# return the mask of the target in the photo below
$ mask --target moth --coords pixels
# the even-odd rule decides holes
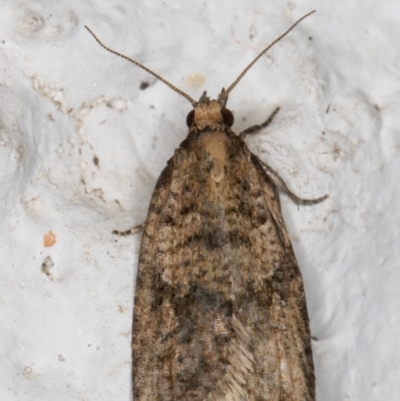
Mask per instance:
[[[302,278],[282,216],[278,190],[283,190],[295,203],[310,205],[323,201],[327,196],[312,200],[303,200],[292,193],[278,174],[249,150],[244,141],[246,135],[253,134],[268,126],[278,109],[262,124],[253,126],[237,135],[231,129],[234,120],[232,112],[226,108],[228,95],[254,63],[269,49],[312,12],[301,18],[256,57],[227,89],[223,89],[216,100],[211,100],[204,91],[198,102],[139,63],[107,47],[86,27],[101,46],[141,67],[187,99],[193,106],[187,117],[188,134],[159,177],[153,193],[143,231],[136,284],[132,342],[132,368],[134,401],[315,401],[315,381],[308,316]],[[138,232],[136,228],[119,234]]]

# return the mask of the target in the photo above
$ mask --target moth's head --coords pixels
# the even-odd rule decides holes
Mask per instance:
[[[199,100],[195,105],[194,103],[194,108],[188,113],[186,121],[188,127],[190,128],[194,126],[199,129],[202,129],[208,127],[212,127],[216,125],[224,125],[230,127],[233,125],[234,121],[233,113],[225,107],[228,99],[227,93],[223,88],[217,100],[210,100],[205,90]]]
[[[140,63],[134,60],[129,57],[115,51],[104,45],[90,29],[86,25],[85,27],[102,47],[108,51],[121,57],[129,61],[143,69],[164,83],[176,92],[188,100],[193,106],[193,110],[187,115],[187,124],[189,128],[194,128],[199,129],[216,126],[232,127],[234,121],[233,114],[226,106],[229,94],[248,71],[260,57],[268,51],[273,45],[281,40],[285,36],[298,24],[305,18],[316,11],[312,11],[302,17],[296,22],[280,36],[269,45],[249,64],[229,87],[226,91],[223,88],[217,100],[210,100],[205,91],[198,102],[163,78]]]

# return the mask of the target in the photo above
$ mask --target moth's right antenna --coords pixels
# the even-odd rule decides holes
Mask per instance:
[[[85,27],[98,43],[101,46],[108,51],[138,66],[161,81],[173,90],[188,100],[194,108],[198,104],[195,100],[185,93],[163,78],[145,66],[129,57],[118,52],[108,47],[101,42],[98,37],[94,34],[90,28],[85,25]]]
[[[224,104],[226,103],[229,94],[243,77],[252,66],[257,62],[259,58],[284,37],[296,26],[303,20],[317,11],[313,10],[302,17],[298,20],[288,29],[263,50],[242,72],[234,82],[229,86],[227,90],[223,90],[220,96],[219,100]]]

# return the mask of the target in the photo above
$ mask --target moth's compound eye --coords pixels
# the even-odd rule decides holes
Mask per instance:
[[[194,119],[194,110],[191,110],[188,114],[186,119],[186,123],[189,128],[190,128],[193,123]]]
[[[225,108],[221,110],[221,113],[225,124],[229,127],[230,127],[233,125],[234,121],[234,117],[232,112],[228,109]]]

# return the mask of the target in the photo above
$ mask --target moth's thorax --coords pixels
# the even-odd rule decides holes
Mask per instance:
[[[220,127],[224,126],[223,117],[221,113],[221,107],[217,100],[212,100],[208,102],[199,102],[194,109],[194,128],[198,130],[202,130],[208,127],[211,129],[216,129]]]
[[[202,147],[205,152],[210,155],[211,158],[222,163],[225,163],[227,156],[227,151],[226,146],[229,139],[225,133],[220,131],[215,132],[213,131],[206,131],[200,135],[198,140]]]
[[[213,131],[209,130],[201,133],[198,139],[198,150],[200,150],[199,157],[205,162],[205,164],[210,166],[209,175],[210,180],[215,184],[219,185],[224,178],[228,159],[228,143],[230,140],[224,131]]]

